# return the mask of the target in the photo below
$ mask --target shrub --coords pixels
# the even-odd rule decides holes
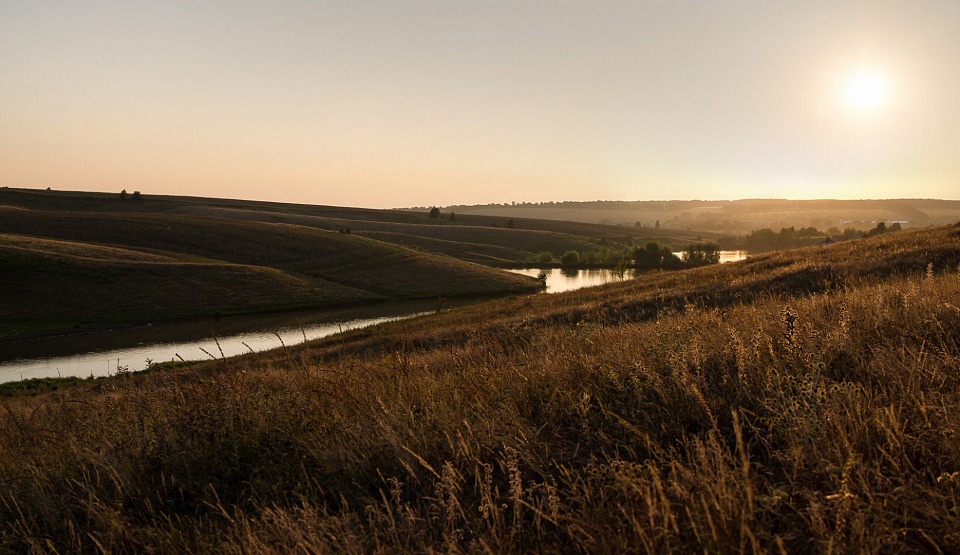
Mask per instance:
[[[684,263],[693,266],[700,266],[719,263],[720,253],[720,245],[710,242],[703,242],[701,243],[693,243],[687,246],[682,259]]]
[[[577,251],[573,250],[569,250],[563,254],[560,260],[562,266],[569,267],[578,266],[580,263],[580,255]]]
[[[535,258],[536,262],[547,264],[554,262],[554,257],[552,253],[548,251],[544,251],[537,254]]]

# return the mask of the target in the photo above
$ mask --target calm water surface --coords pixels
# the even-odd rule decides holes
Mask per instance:
[[[145,370],[149,361],[160,362],[182,359],[190,361],[213,357],[229,356],[293,345],[344,331],[424,314],[436,309],[436,301],[427,302],[393,303],[380,306],[334,311],[288,313],[279,315],[226,318],[205,322],[190,322],[145,326],[139,328],[0,343],[0,383],[32,378],[109,376],[116,373],[118,368],[133,371]]]
[[[618,280],[611,269],[580,269],[570,270],[553,268],[555,269],[518,269],[509,271],[529,276],[536,277],[542,272],[547,274],[546,287],[546,293],[555,293],[567,291],[609,283]],[[747,258],[747,251],[721,251],[720,263],[734,262]],[[625,275],[625,279],[632,279],[643,271],[628,270]],[[683,252],[674,253],[678,256],[682,256]]]
[[[113,375],[119,368],[131,371],[144,370],[150,362],[165,362],[181,358],[185,360],[202,360],[212,357],[229,356],[293,345],[348,330],[411,317],[435,311],[436,301],[422,301],[334,311],[319,311],[230,318],[206,322],[186,322],[148,326],[138,328],[22,341],[0,342],[0,382],[47,377],[69,376],[84,377]],[[603,269],[562,270],[523,269],[511,271],[536,278],[542,270],[547,273],[547,294],[609,283],[615,280],[612,270]],[[721,251],[721,263],[746,258],[746,251]],[[628,271],[627,278],[635,277],[634,271]]]

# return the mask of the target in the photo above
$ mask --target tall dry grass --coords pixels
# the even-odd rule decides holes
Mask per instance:
[[[729,298],[706,295],[732,279],[717,280],[721,268],[652,279],[686,281],[686,288],[650,293],[653,280],[547,299],[521,299],[488,308],[490,319],[435,328],[446,320],[399,324],[314,346],[105,381],[89,387],[3,403],[0,426],[0,547],[9,552],[222,552],[226,553],[513,552],[960,552],[960,268],[933,255],[953,230],[909,251],[885,239],[851,247],[874,252],[858,264],[878,270],[858,275],[835,267],[811,287],[784,288],[776,256],[753,263],[770,265],[762,274],[741,269],[742,295]],[[650,313],[642,295],[677,299]],[[938,264],[913,263],[926,252]]]

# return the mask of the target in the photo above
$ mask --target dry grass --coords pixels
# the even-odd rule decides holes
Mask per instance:
[[[804,252],[758,258],[748,264],[650,276],[628,283],[563,295],[518,299],[329,339],[306,347],[106,380],[90,386],[2,403],[0,422],[0,547],[11,552],[469,552],[957,552],[960,548],[960,272],[960,228],[952,227]]]

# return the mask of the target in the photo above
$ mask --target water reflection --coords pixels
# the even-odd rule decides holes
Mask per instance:
[[[112,375],[120,368],[131,371],[143,370],[151,362],[164,362],[178,359],[197,360],[230,356],[287,346],[349,330],[414,316],[436,310],[436,301],[419,301],[333,311],[312,311],[259,316],[224,318],[215,321],[178,323],[60,337],[4,342],[0,343],[0,383],[33,378],[70,376],[83,377]]]
[[[546,278],[546,293],[556,293],[605,284],[619,279],[611,269],[587,269],[569,268],[535,269],[517,269],[509,271],[523,275],[535,277],[545,274]],[[720,251],[720,263],[734,262],[747,258],[747,251]],[[632,279],[643,271],[627,270],[623,279]],[[682,257],[683,252],[674,253]]]
[[[617,280],[612,270],[606,269],[554,269],[518,269],[508,270],[511,272],[533,277],[538,277],[542,274],[546,274],[546,293],[556,293],[604,284]],[[635,277],[635,271],[629,269],[625,275],[625,280]]]
[[[224,356],[228,357],[253,351],[257,352],[327,336],[341,331],[409,317],[436,310],[436,301],[419,301],[333,311],[318,311],[229,318],[206,322],[185,322],[106,332],[31,340],[0,342],[0,382],[43,377],[73,376],[82,377],[112,375],[120,368],[132,371],[143,370],[149,362],[163,362],[177,359],[196,360]],[[526,269],[510,271],[537,278],[541,272],[546,274],[546,293],[554,293],[609,283],[618,279],[610,269]],[[746,258],[746,251],[721,251],[721,263]],[[628,279],[635,277],[636,271],[628,270],[624,277]]]

